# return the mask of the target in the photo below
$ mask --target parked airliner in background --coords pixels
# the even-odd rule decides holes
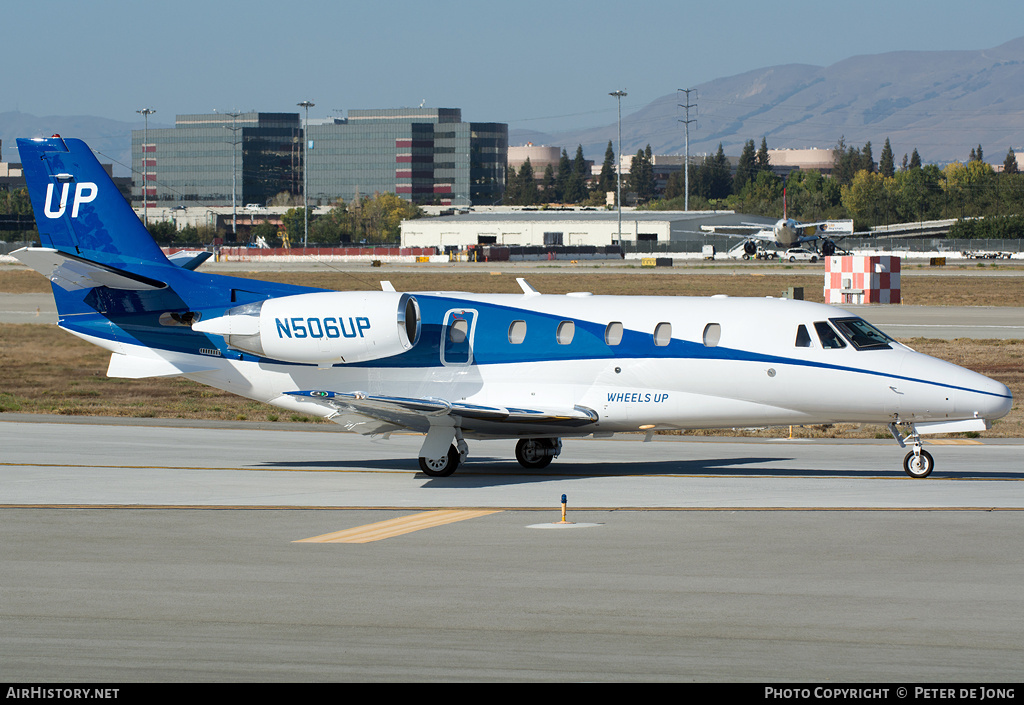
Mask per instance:
[[[912,351],[858,317],[832,306],[775,298],[595,296],[585,293],[542,295],[520,279],[521,294],[484,295],[456,292],[397,292],[384,281],[382,291],[338,292],[195,272],[205,255],[166,258],[83,141],[55,137],[18,141],[42,246],[18,250],[14,256],[51,279],[61,328],[110,351],[109,377],[180,376],[290,410],[327,417],[347,430],[372,435],[408,430],[426,434],[419,453],[420,468],[429,476],[449,476],[468,455],[467,439],[515,439],[517,460],[526,468],[545,468],[561,451],[562,437],[673,429],[720,428],[848,422],[886,424],[898,444],[912,446],[903,465],[912,477],[926,477],[934,467],[931,455],[921,447],[920,434],[983,430],[1010,410],[1012,398],[1007,386],[963,368]]]
[[[701,229],[706,232],[744,239],[744,252],[749,257],[757,254],[759,245],[774,245],[778,250],[783,251],[809,243],[823,258],[836,254],[837,248],[836,239],[851,236],[854,232],[852,219],[831,220],[803,223],[788,217],[784,189],[783,218],[770,225],[754,223],[746,223],[738,225],[704,225]]]

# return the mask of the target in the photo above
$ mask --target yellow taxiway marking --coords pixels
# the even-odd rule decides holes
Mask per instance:
[[[930,439],[924,442],[933,445],[984,445],[981,441],[969,439]]]
[[[497,513],[503,510],[434,510],[397,518],[295,541],[296,542],[325,543],[366,543],[393,537],[420,530]]]

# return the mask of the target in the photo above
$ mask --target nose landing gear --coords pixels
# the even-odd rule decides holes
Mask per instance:
[[[914,425],[910,423],[910,430],[906,436],[901,436],[897,428],[896,421],[888,425],[891,434],[899,444],[901,448],[907,447],[908,441],[912,446],[912,450],[905,456],[903,464],[904,470],[911,478],[922,479],[928,477],[934,468],[934,460],[930,453],[923,449],[920,437]]]

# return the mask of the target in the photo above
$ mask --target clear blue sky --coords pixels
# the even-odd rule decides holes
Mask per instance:
[[[44,3],[7,3],[2,11],[3,49],[8,60],[0,87],[0,112],[16,110],[37,115],[94,115],[131,121],[142,106],[156,108],[155,123],[172,123],[175,114],[226,110],[299,111],[295,104],[307,98],[316,103],[309,117],[340,115],[349,109],[415,106],[462,108],[464,120],[508,122],[510,127],[545,131],[609,124],[615,121],[615,101],[607,93],[620,88],[629,92],[622,106],[625,115],[674,90],[763,67],[788,63],[828,65],[852,56],[898,50],[985,49],[1024,35],[1024,13],[1019,0],[884,0],[841,3],[799,0],[786,2],[653,0],[636,2],[531,0],[504,3],[433,0],[383,2],[171,0],[152,2],[50,0]]]

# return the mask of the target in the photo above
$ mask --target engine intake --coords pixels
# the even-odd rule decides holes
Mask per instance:
[[[264,357],[288,362],[326,364],[361,362],[389,357],[409,350],[419,341],[421,322],[419,307],[415,297],[407,293],[389,292],[320,292],[271,299],[231,308],[219,317],[200,321],[191,326],[194,331],[223,336],[229,347]]]

